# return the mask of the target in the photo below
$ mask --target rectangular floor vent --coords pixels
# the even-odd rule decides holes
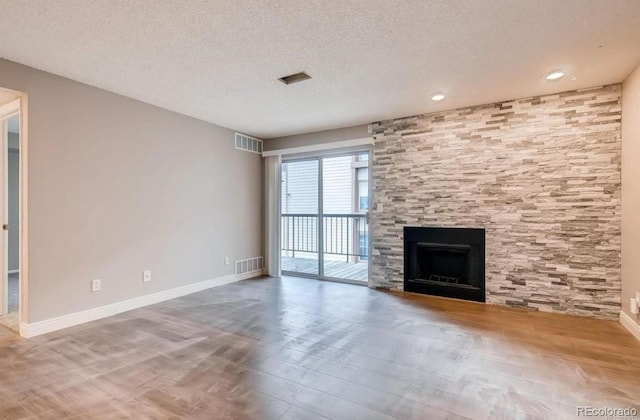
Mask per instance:
[[[235,274],[238,275],[256,272],[260,271],[261,272],[264,267],[263,261],[263,257],[262,256],[241,260],[237,260],[235,263]]]
[[[262,154],[263,150],[263,141],[259,139],[236,132],[235,135],[235,148],[237,149],[259,154]]]

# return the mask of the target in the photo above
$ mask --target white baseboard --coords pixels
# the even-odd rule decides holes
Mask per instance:
[[[8,274],[18,274],[19,272],[19,270],[15,269],[17,270],[10,270],[9,269]]]
[[[620,322],[636,339],[640,341],[640,325],[628,315],[621,311],[620,314]]]
[[[29,338],[66,328],[115,315],[124,312],[194,293],[215,287],[262,275],[262,270],[260,270],[240,275],[230,275],[187,285],[126,300],[107,305],[78,312],[29,324],[25,323],[20,323],[20,335],[26,338]]]

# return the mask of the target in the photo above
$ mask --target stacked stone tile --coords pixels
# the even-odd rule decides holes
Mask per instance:
[[[374,197],[372,209],[372,286],[402,290],[403,276],[403,226],[481,227],[486,229],[486,290],[488,303],[525,307],[538,310],[616,319],[620,310],[621,279],[620,264],[621,230],[620,206],[621,186],[621,85],[613,85],[510,101],[374,123],[370,128],[375,141],[372,163]]]

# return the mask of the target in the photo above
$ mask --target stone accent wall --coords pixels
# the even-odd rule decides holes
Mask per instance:
[[[403,279],[403,226],[482,227],[486,229],[486,282],[488,303],[525,307],[539,310],[617,319],[620,309],[621,279],[621,180],[621,85],[613,85],[523,99],[374,123],[369,127],[375,140],[372,162],[374,196],[372,208],[372,286],[402,290]]]

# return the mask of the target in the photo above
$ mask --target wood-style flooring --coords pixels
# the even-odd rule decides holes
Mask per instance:
[[[83,419],[351,419],[563,419],[576,417],[576,406],[623,407],[640,405],[640,344],[616,322],[541,313],[419,295],[382,292],[359,286],[287,277],[254,279],[231,284],[24,341],[7,330],[0,331],[0,418]]]

